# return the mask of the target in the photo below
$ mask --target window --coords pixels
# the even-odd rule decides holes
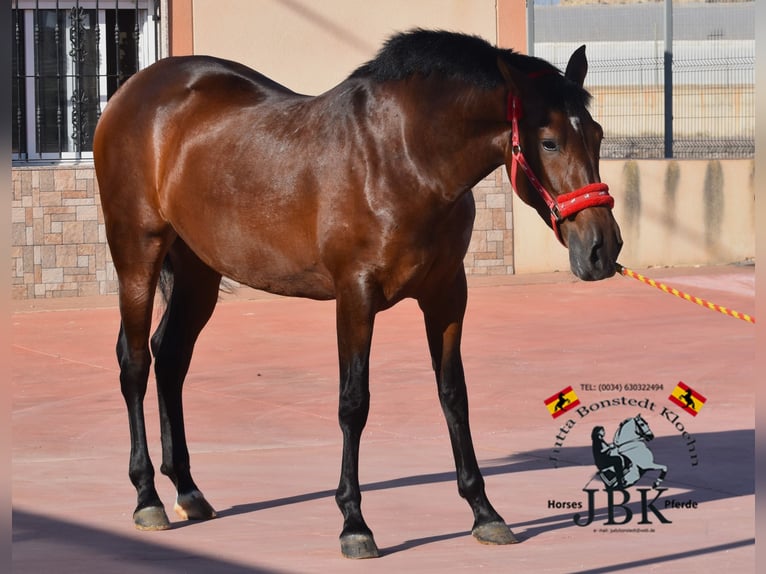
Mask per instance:
[[[40,1],[12,0],[12,22],[14,33],[12,44],[12,158],[17,161],[53,161],[87,159],[92,157],[92,135],[99,117],[108,99],[127,78],[156,60],[156,28],[158,2],[152,0]]]

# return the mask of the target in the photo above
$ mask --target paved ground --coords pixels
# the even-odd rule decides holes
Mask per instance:
[[[333,304],[262,296],[247,292],[225,298],[199,342],[184,396],[195,479],[221,516],[212,522],[188,523],[175,519],[172,530],[157,533],[135,532],[130,516],[136,498],[127,476],[128,430],[113,351],[118,319],[113,299],[17,303],[13,317],[13,565],[15,573],[161,573],[464,572],[754,572],[754,381],[755,327],[694,305],[623,277],[586,285],[565,273],[472,283],[463,351],[469,385],[474,439],[491,499],[522,542],[508,547],[484,547],[470,538],[471,513],[457,494],[446,429],[437,402],[417,305],[408,301],[379,316],[372,354],[372,410],[362,445],[361,473],[365,514],[383,554],[378,560],[357,562],[341,559],[337,539],[342,520],[333,500],[340,460],[340,434],[336,423],[337,377]],[[615,495],[610,525],[608,499],[595,478],[589,438],[593,426],[604,425],[609,439],[623,419],[642,413],[657,437],[649,446],[656,462],[668,466],[666,489],[655,502],[651,472],[629,491],[628,503]],[[653,270],[647,274],[714,302],[748,313],[754,313],[754,267],[731,266],[705,269]],[[697,417],[687,414],[667,399],[680,380],[708,398]],[[553,420],[542,401],[570,384],[580,399],[580,406]],[[154,392],[145,401],[156,467],[160,467]],[[174,493],[162,476],[157,484],[170,512]],[[574,515],[587,520],[590,491],[596,508],[592,523],[578,527]]]

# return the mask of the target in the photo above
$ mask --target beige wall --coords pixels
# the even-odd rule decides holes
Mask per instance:
[[[312,95],[320,93],[336,85],[360,65],[373,57],[387,37],[396,32],[416,27],[440,28],[477,34],[496,44],[498,29],[496,0],[324,0],[320,2],[313,0],[227,0],[223,10],[221,0],[193,0],[194,52],[236,60],[257,70],[295,91]],[[523,49],[525,40],[521,38],[517,49]],[[520,0],[512,0],[521,6]]]
[[[755,214],[754,161],[747,160],[651,160],[633,161],[611,160],[601,162],[601,179],[608,183],[615,200],[614,214],[622,230],[624,245],[620,258],[621,263],[629,267],[668,266],[723,264],[755,258]],[[567,252],[535,213],[515,198],[513,214],[515,272],[527,273],[569,269]]]

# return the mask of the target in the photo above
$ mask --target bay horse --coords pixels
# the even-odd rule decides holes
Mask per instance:
[[[476,211],[471,187],[505,163],[519,198],[538,211],[568,249],[573,273],[586,281],[612,277],[622,240],[611,210],[613,201],[599,175],[599,148],[603,132],[587,110],[589,95],[582,85],[588,69],[584,46],[573,54],[564,73],[545,61],[495,47],[476,36],[418,29],[391,37],[376,56],[331,90],[314,97],[297,94],[244,65],[211,57],[197,56],[165,58],[137,73],[112,96],[94,132],[94,158],[108,241],[118,278],[121,321],[117,344],[121,391],[127,406],[131,441],[129,476],[137,491],[134,526],[148,530],[167,529],[170,524],[154,484],[154,469],[148,452],[143,405],[153,355],[158,393],[162,448],[162,471],[177,488],[176,513],[184,519],[211,519],[216,513],[192,479],[183,421],[182,388],[197,337],[215,309],[222,275],[259,290],[283,295],[335,301],[340,382],[338,418],[343,438],[340,480],[335,499],[343,515],[341,550],[345,557],[377,557],[378,549],[362,514],[358,470],[359,445],[369,408],[369,357],[375,315],[405,298],[416,298],[424,317],[427,340],[456,464],[458,490],[474,512],[473,535],[484,544],[507,544],[517,540],[488,500],[472,443],[460,343],[468,290],[463,264]],[[159,324],[150,340],[153,302],[158,283],[167,301]]]

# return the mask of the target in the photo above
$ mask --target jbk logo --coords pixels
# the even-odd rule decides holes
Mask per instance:
[[[632,498],[627,490],[618,490],[604,489],[606,496],[606,511],[607,519],[603,524],[608,525],[621,525],[631,522],[635,512],[628,506]],[[651,489],[647,488],[639,488],[635,490],[639,493],[640,507],[640,518],[639,525],[653,524],[652,518],[664,524],[670,524],[672,521],[665,517],[657,507],[656,504],[661,494],[667,490],[666,488]],[[573,516],[574,523],[578,526],[586,527],[593,522],[596,512],[596,494],[600,491],[593,489],[584,489],[588,496],[587,505],[587,515],[578,513]],[[618,502],[615,497],[622,497]]]
[[[626,419],[619,424],[612,441],[608,442],[606,429],[602,426],[590,426],[591,454],[595,470],[582,490],[586,495],[586,500],[548,500],[548,509],[570,509],[575,513],[572,518],[577,526],[585,527],[601,520],[606,527],[618,527],[593,530],[620,532],[626,530],[624,526],[632,521],[638,525],[672,524],[665,514],[670,509],[697,509],[698,503],[693,500],[675,500],[672,496],[659,501],[668,488],[660,488],[668,473],[668,466],[655,461],[654,454],[648,445],[656,438],[644,416],[640,413]],[[550,458],[556,468],[566,439],[574,434],[579,422],[610,407],[633,407],[658,416],[661,423],[670,423],[683,439],[689,451],[691,467],[699,467],[699,460],[694,437],[688,432],[678,413],[658,404],[649,397],[613,397],[583,405],[572,388],[567,387],[543,400],[551,417],[562,420]],[[707,399],[680,382],[668,399],[694,417]],[[669,445],[674,441],[668,438],[662,445]],[[573,454],[580,459],[579,450],[573,450]],[[637,529],[652,532],[653,527]],[[597,390],[591,386],[585,390]]]

